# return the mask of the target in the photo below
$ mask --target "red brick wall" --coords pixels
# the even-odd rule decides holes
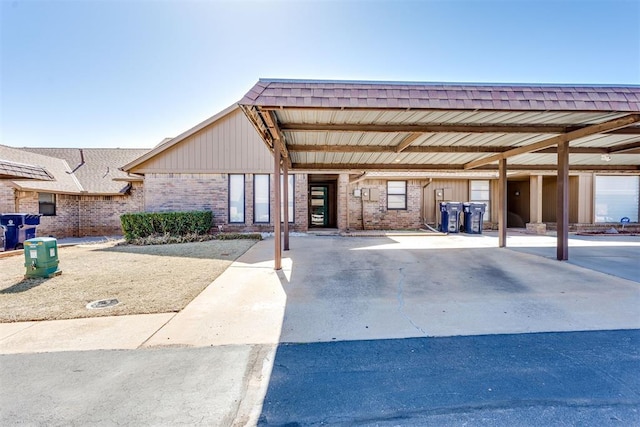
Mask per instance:
[[[348,186],[349,227],[353,229],[379,230],[400,229],[415,229],[421,227],[421,200],[422,186],[420,180],[407,180],[407,210],[387,210],[387,180],[367,180]],[[361,197],[354,197],[355,188],[366,189],[375,188],[379,190],[379,201],[363,201]]]
[[[15,197],[14,188],[7,185],[1,182],[0,183],[0,213],[13,213],[15,210]]]
[[[123,213],[139,212],[143,211],[144,204],[143,189],[142,183],[133,183],[128,195],[120,196],[80,196],[78,203],[78,236],[114,236],[123,234],[121,226],[120,217]]]
[[[145,210],[151,212],[201,210],[212,210],[214,218],[214,227],[221,226],[224,231],[251,232],[273,232],[273,212],[269,224],[254,224],[253,219],[253,174],[246,173],[245,178],[245,222],[241,224],[228,224],[228,174],[149,174],[145,176],[144,188]],[[290,224],[290,231],[307,231],[307,174],[295,174],[294,182],[295,186],[294,196],[295,224]],[[270,183],[272,190],[274,185],[272,174]],[[274,201],[272,192],[271,203],[272,208]]]
[[[37,236],[52,236],[57,238],[93,236],[117,236],[122,235],[120,220],[120,215],[124,213],[143,211],[143,195],[141,183],[134,183],[129,194],[118,196],[100,196],[56,195],[56,216],[42,216],[37,231]],[[18,200],[18,212],[29,213],[39,213],[38,192],[17,192]]]
[[[40,219],[40,224],[37,229],[37,236],[52,236],[57,238],[70,237],[78,237],[78,199],[79,197],[75,195],[66,195],[56,194],[56,215],[52,216],[42,216]],[[18,212],[27,213],[39,213],[38,192],[18,192]]]

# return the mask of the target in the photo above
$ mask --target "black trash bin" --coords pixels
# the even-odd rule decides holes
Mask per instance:
[[[6,214],[0,214],[0,225],[3,230],[3,240],[4,242],[3,247],[4,251],[18,249],[22,248],[25,240],[37,237],[36,236],[36,229],[40,222],[40,214],[11,213]]]
[[[459,218],[463,208],[463,204],[460,202],[441,202],[440,205],[441,218],[440,231],[448,233],[458,233],[460,224]]]
[[[483,226],[483,218],[486,208],[486,204],[482,203],[475,203],[469,202],[463,204],[464,220],[464,227],[465,233],[472,234],[482,234]]]

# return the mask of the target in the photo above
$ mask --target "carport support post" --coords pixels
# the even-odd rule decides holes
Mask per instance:
[[[499,175],[498,189],[499,187],[498,201],[499,205],[498,214],[499,246],[500,247],[506,247],[507,233],[507,163],[505,158],[501,158],[498,163]]]
[[[283,176],[282,180],[283,184],[282,194],[283,200],[283,212],[284,242],[283,246],[285,251],[289,251],[289,228],[288,207],[289,203],[288,196],[289,191],[288,176],[288,165],[286,161],[283,164]]]
[[[569,215],[569,205],[568,200],[569,194],[569,142],[565,141],[558,144],[557,155],[557,163],[558,167],[557,174],[557,230],[557,260],[568,260],[568,237]]]
[[[274,213],[273,217],[275,250],[274,257],[275,264],[274,269],[279,271],[282,267],[281,238],[281,223],[280,186],[280,169],[281,153],[279,143],[279,141],[274,141],[273,145],[274,147],[274,205]]]

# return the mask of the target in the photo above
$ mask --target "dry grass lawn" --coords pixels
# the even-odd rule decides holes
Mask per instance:
[[[251,240],[214,240],[205,242],[147,246],[116,246],[115,242],[59,248],[60,268],[63,274],[47,279],[24,279],[24,255],[0,258],[0,322],[64,319],[101,316],[173,312],[180,311],[235,260],[257,241]],[[90,310],[85,307],[90,301],[117,298],[120,303],[114,307]]]

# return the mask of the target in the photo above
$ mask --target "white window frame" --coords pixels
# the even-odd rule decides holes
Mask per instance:
[[[490,221],[491,215],[491,181],[487,179],[488,180],[469,180],[469,201],[473,203],[485,203],[485,212],[483,216],[483,221]],[[487,198],[483,197],[474,197],[474,191],[479,192],[486,192]],[[486,188],[474,189],[474,183],[486,183]]]
[[[266,224],[270,223],[271,206],[270,202],[271,190],[271,183],[270,181],[271,175],[267,174],[254,174],[253,185],[253,214],[254,218],[253,220],[255,224]],[[266,197],[266,204],[267,209],[266,214],[266,220],[258,220],[257,216],[258,196],[258,191],[259,185],[266,185],[266,196],[263,193],[260,198]],[[263,188],[259,191],[263,191],[265,188]]]
[[[229,174],[228,185],[228,224],[244,224],[246,217],[245,183],[245,174]],[[241,220],[237,218],[232,219],[232,204],[241,200],[242,212],[237,216],[241,216]],[[234,188],[234,184],[237,186],[241,180],[242,185]],[[236,195],[234,190],[241,190],[239,194]],[[235,183],[232,181],[239,181]],[[239,205],[234,207],[239,207]]]
[[[408,187],[406,179],[402,181],[398,180],[388,180],[387,183],[387,210],[407,210],[407,189]],[[393,199],[399,199],[398,195],[402,197],[402,207],[390,207],[390,202],[393,195]],[[390,186],[390,184],[397,184],[402,182],[403,186],[402,191],[399,191],[401,187]]]

